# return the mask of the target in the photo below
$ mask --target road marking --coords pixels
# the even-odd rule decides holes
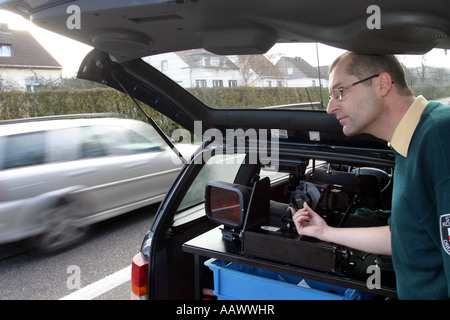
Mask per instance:
[[[66,296],[59,299],[60,300],[91,300],[97,297],[130,280],[131,280],[131,265],[110,275],[106,277],[84,287]]]

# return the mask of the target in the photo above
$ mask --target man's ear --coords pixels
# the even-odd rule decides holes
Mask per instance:
[[[385,72],[384,72],[379,75],[379,85],[378,89],[380,94],[383,96],[387,95],[391,89],[392,87],[393,82],[392,78],[389,73]]]

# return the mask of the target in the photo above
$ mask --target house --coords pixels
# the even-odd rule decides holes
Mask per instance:
[[[263,55],[243,55],[239,56],[230,56],[229,58],[240,68],[241,74],[241,86],[264,87],[282,87],[286,86],[285,77],[278,67],[273,65],[272,62]]]
[[[6,24],[0,24],[0,90],[15,90],[35,92],[44,86],[60,82],[62,77],[62,67],[41,45],[33,36],[26,31],[18,30],[10,30]]]
[[[285,81],[287,87],[312,87],[321,85],[327,88],[328,84],[328,67],[314,68],[307,62],[303,59],[299,57],[289,57],[283,56],[277,61],[276,65],[283,74]]]
[[[144,58],[145,61],[165,74],[176,82],[181,86],[186,88],[195,87],[237,87],[240,80],[240,69],[229,59],[225,56],[220,56],[214,55],[204,50],[189,50],[184,52],[168,53],[156,56],[152,56]]]
[[[327,85],[327,67],[321,67],[321,78],[319,79],[318,70],[300,58],[281,57],[275,65],[269,59],[263,55],[219,56],[202,49],[195,49],[186,51],[163,54],[144,58],[145,61],[165,74],[184,88],[197,87],[234,87],[239,86],[262,87],[306,87],[323,85]]]
[[[281,73],[268,59],[263,56],[256,55],[240,56],[219,56],[202,49],[196,49],[185,51],[165,54],[147,57],[144,60],[164,73],[183,87],[226,87],[249,86],[260,87],[283,86],[283,77]]]

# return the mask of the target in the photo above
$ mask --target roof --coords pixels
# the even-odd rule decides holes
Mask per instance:
[[[0,66],[5,67],[26,67],[43,68],[62,69],[62,67],[45,49],[29,32],[20,30],[11,30],[4,24],[0,24],[0,45],[11,45],[12,51],[12,57],[0,57]]]
[[[225,56],[218,56],[211,53],[202,49],[194,49],[185,51],[175,52],[184,62],[188,64],[189,67],[193,68],[197,67],[206,68],[216,68],[234,70],[239,70],[239,67],[237,66],[230,60]],[[217,60],[216,64],[207,62],[207,64],[201,63],[203,57],[209,57]]]
[[[282,78],[284,77],[278,66],[273,65],[272,62],[263,55],[241,55],[236,58],[242,64],[248,64],[253,71],[260,76],[271,78]]]
[[[281,57],[277,63],[275,64],[280,67],[289,64],[294,67],[295,67],[303,73],[306,77],[311,78],[316,78],[319,76],[317,68],[311,66],[308,62],[303,59],[299,57]],[[329,67],[320,67],[321,75],[322,78],[328,78],[327,74],[328,68]],[[298,75],[293,74],[287,77],[294,78],[298,76]]]
[[[263,55],[250,55],[230,56],[235,58],[231,60],[229,56],[219,56],[202,49],[194,49],[192,50],[180,51],[174,53],[178,56],[192,68],[200,67],[201,68],[211,68],[233,70],[239,70],[246,65],[250,68],[257,74],[261,76],[277,78],[281,78],[284,76],[279,69],[275,66]],[[216,63],[209,62],[206,64],[201,62],[204,57],[209,57],[217,60]]]

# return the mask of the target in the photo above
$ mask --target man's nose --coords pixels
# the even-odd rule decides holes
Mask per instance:
[[[327,112],[328,114],[332,114],[336,112],[339,108],[339,102],[338,100],[334,98],[330,98],[327,108]]]

